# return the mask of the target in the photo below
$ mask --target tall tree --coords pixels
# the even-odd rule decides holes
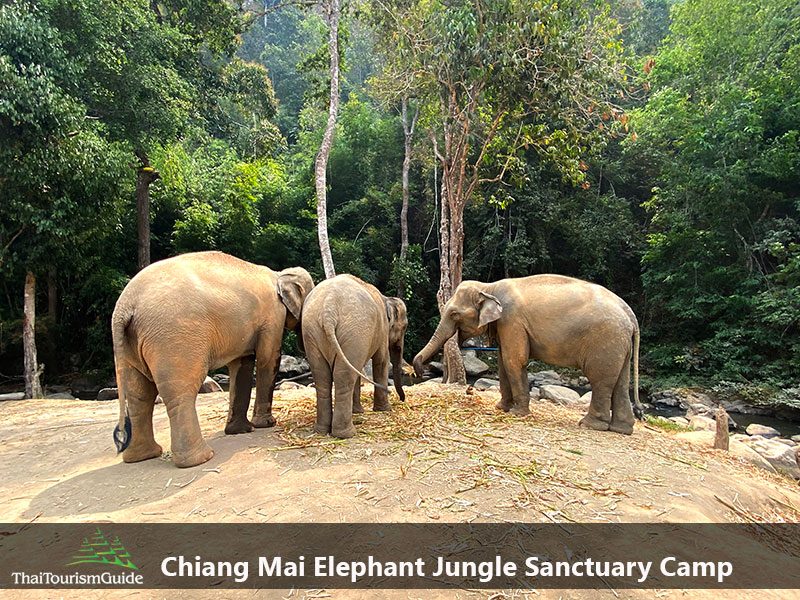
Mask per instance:
[[[340,0],[328,0],[325,5],[328,18],[329,30],[329,41],[330,65],[329,69],[330,81],[329,108],[327,124],[315,163],[315,185],[317,201],[317,216],[318,238],[322,260],[326,278],[330,278],[336,275],[331,253],[328,235],[327,210],[327,165],[334,137],[339,101],[339,51],[338,47],[340,8]]]
[[[437,299],[441,310],[463,277],[464,207],[478,187],[507,182],[519,173],[520,151],[531,146],[560,167],[565,177],[576,183],[584,182],[583,159],[601,146],[608,119],[626,119],[621,109],[611,101],[612,95],[628,93],[618,24],[609,17],[608,9],[595,14],[577,0],[555,3],[525,0],[476,0],[456,4],[439,1],[389,3],[377,0],[383,29],[393,30],[396,49],[387,55],[387,67],[383,77],[389,83],[414,81],[413,88],[425,90],[427,105],[425,124],[441,168],[440,281]],[[463,365],[455,339],[445,345],[446,380],[465,382]]]

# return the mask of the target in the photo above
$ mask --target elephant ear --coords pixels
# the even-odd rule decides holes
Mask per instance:
[[[499,319],[502,313],[502,306],[498,298],[490,294],[484,292],[480,292],[479,301],[479,327],[483,327]]]
[[[279,273],[277,287],[278,295],[283,303],[296,320],[300,320],[303,303],[307,294],[313,286],[313,282],[309,274],[303,268],[290,268]]]
[[[384,297],[384,304],[387,316],[390,326],[402,319],[405,312],[405,304],[402,299],[394,297]]]

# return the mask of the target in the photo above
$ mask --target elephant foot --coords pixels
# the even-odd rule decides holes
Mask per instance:
[[[359,403],[357,406],[354,402],[352,409],[353,414],[360,414],[365,412],[363,406]]]
[[[348,427],[341,429],[332,429],[330,434],[334,437],[346,439],[347,438],[351,438],[355,435],[356,431],[356,427],[352,424]]]
[[[236,419],[238,420],[231,421],[226,424],[225,430],[225,434],[231,435],[236,434],[253,432],[254,428],[252,423],[246,419]]]
[[[254,415],[252,419],[252,425],[256,428],[267,428],[275,426],[276,420],[271,413],[263,416],[261,415]]]
[[[610,431],[625,435],[632,435],[633,431],[633,423],[614,422],[613,419],[609,427],[609,431]]]
[[[379,403],[375,403],[373,406],[373,411],[389,412],[392,410],[390,402],[386,401]]]
[[[327,435],[331,433],[331,429],[330,425],[322,425],[316,422],[312,430],[316,433],[323,435]]]
[[[154,442],[153,445],[146,446],[129,446],[123,453],[123,461],[127,463],[137,462],[161,456],[163,452],[162,446]]]
[[[201,446],[195,451],[187,455],[174,454],[174,464],[180,468],[184,468],[196,466],[206,462],[214,456],[214,451],[207,443],[203,442]]]
[[[511,408],[511,406],[507,403],[506,403],[501,400],[495,406],[495,408],[504,412],[509,412]]]
[[[579,427],[583,427],[599,431],[609,431],[609,423],[607,422],[587,414],[578,423]]]
[[[513,415],[518,416],[525,416],[530,415],[530,411],[529,406],[526,402],[522,404],[518,404],[511,407],[508,412]]]

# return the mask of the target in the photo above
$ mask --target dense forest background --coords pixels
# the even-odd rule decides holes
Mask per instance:
[[[323,11],[314,1],[252,7],[218,1],[0,0],[0,384],[22,374],[23,285],[28,270],[37,275],[37,341],[45,382],[54,383],[78,373],[108,374],[113,370],[109,323],[115,300],[137,268],[137,184],[149,173],[151,259],[156,260],[187,251],[217,249],[276,269],[304,265],[318,282],[324,276],[317,239],[314,165],[328,113],[328,28]],[[478,184],[464,207],[464,279],[491,280],[548,272],[577,276],[607,286],[633,306],[642,326],[642,368],[645,386],[702,385],[753,401],[800,406],[800,6],[791,0],[615,0],[610,3],[563,2],[564,11],[581,5],[611,22],[617,64],[624,66],[627,86],[614,91],[624,112],[607,119],[605,136],[585,154],[564,147],[558,161],[536,144],[516,146],[508,178]],[[338,35],[342,61],[341,105],[328,168],[328,228],[336,271],[353,273],[390,294],[403,294],[409,308],[408,359],[426,342],[438,319],[440,186],[442,173],[429,136],[440,116],[426,106],[424,88],[408,91],[409,113],[420,110],[409,169],[408,250],[400,259],[404,131],[398,94],[387,93],[387,82],[403,52],[402,30],[386,17],[399,7],[430,10],[437,0],[395,4],[345,1]],[[450,3],[439,25],[454,37],[494,2]],[[561,10],[556,2],[516,1],[535,19],[540,12]]]

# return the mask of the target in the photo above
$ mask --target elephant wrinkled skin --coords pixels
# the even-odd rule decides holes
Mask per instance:
[[[317,399],[317,420],[314,428],[316,432],[343,438],[352,437],[355,433],[352,417],[353,412],[362,412],[360,382],[362,377],[375,384],[373,410],[391,410],[387,394],[389,359],[391,355],[395,386],[399,397],[403,401],[402,373],[404,338],[408,323],[405,304],[401,299],[385,297],[375,287],[349,275],[340,275],[320,283],[307,297],[302,314],[303,325],[302,330],[304,346],[312,372]],[[374,381],[360,371],[371,357]],[[332,402],[332,383],[335,383],[335,406]]]
[[[179,468],[202,464],[213,456],[213,450],[203,439],[195,408],[196,395],[209,370],[227,365],[230,373],[230,405],[225,432],[229,434],[249,432],[255,427],[268,427],[276,424],[271,412],[273,392],[279,361],[283,330],[298,328],[304,299],[314,286],[310,276],[303,268],[292,268],[279,272],[218,252],[200,252],[185,254],[154,263],[141,271],[130,281],[118,299],[112,318],[112,330],[120,406],[120,422],[114,436],[125,462],[136,462],[161,455],[162,449],[154,438],[152,418],[156,395],[161,395],[168,413],[174,462]],[[253,367],[257,362],[256,395],[252,423],[247,417],[253,380]],[[124,432],[130,427],[129,440]]]
[[[592,397],[588,412],[579,424],[588,428],[632,434],[634,418],[629,395],[631,358],[634,364],[634,395],[638,414],[641,410],[638,394],[639,325],[633,312],[623,300],[602,286],[559,275],[537,275],[529,277],[505,279],[490,284],[464,280],[443,308],[440,324],[429,342],[413,360],[417,375],[421,375],[423,367],[450,337],[458,333],[460,342],[488,331],[500,347],[498,360],[501,398],[497,408],[519,415],[529,414],[529,390],[526,369],[528,360],[532,358],[556,365],[581,369],[592,385]]]

